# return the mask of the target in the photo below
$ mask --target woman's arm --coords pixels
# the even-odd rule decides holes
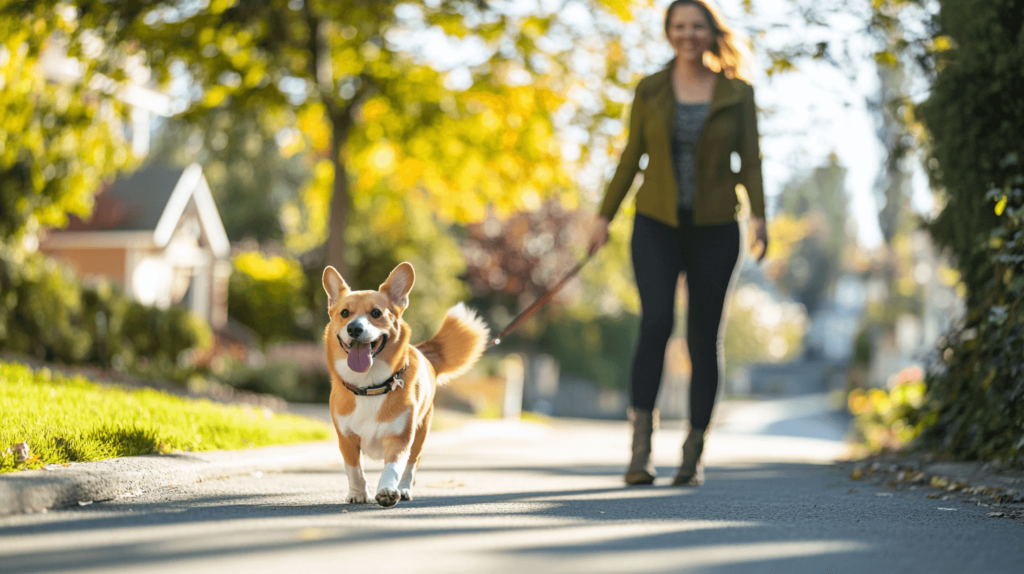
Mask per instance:
[[[749,240],[751,252],[756,253],[758,262],[764,259],[768,248],[768,240],[766,228],[766,223],[764,217],[750,216]]]
[[[757,124],[757,117],[753,86],[746,85],[747,91],[743,100],[743,114],[742,137],[740,153],[741,157],[741,166],[739,176],[740,182],[746,190],[751,206],[752,217],[765,218],[765,209],[761,163],[761,155],[759,147],[759,134]]]
[[[591,255],[603,246],[608,241],[608,228],[610,223],[608,219],[601,215],[597,215],[592,223],[591,234],[587,245],[588,253]]]
[[[613,219],[621,203],[632,185],[639,168],[640,157],[645,153],[645,140],[643,132],[643,121],[645,112],[642,99],[639,95],[640,87],[638,86],[633,102],[631,111],[627,144],[620,157],[619,163],[611,182],[608,187],[599,211],[600,216],[609,222]]]
[[[762,260],[767,252],[768,242],[765,218],[765,208],[761,162],[761,155],[759,147],[759,134],[757,126],[757,115],[753,87],[748,85],[743,102],[743,138],[741,144],[741,157],[740,182],[746,189],[751,208],[751,249],[758,253],[758,261]],[[756,249],[757,242],[761,244],[760,250]]]

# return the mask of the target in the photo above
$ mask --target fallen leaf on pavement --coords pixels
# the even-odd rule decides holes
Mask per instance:
[[[931,493],[926,495],[927,498],[932,499],[938,499],[943,497],[943,495],[939,493]]]
[[[987,513],[987,516],[991,518],[1002,518],[1006,515],[1005,514],[1004,512],[991,512]]]
[[[941,511],[956,511],[959,509],[954,508],[950,508],[938,507],[937,509]]]

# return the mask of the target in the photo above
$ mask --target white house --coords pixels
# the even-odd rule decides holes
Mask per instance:
[[[121,284],[128,294],[142,303],[162,307],[178,303],[206,318],[215,330],[226,326],[228,281],[231,270],[229,242],[201,166],[194,164],[184,169],[151,165],[118,180],[97,195],[92,217],[87,222],[73,217],[66,229],[49,231],[40,241],[40,251],[71,264],[81,278],[104,277]]]

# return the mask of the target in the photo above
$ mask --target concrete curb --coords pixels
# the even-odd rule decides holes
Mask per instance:
[[[341,458],[335,441],[327,440],[316,442],[258,448],[240,451],[218,451],[125,457],[86,463],[75,463],[68,467],[52,466],[53,470],[33,470],[0,475],[0,516],[40,512],[45,510],[120,498],[156,489],[257,472],[275,472],[327,466],[340,463]]]

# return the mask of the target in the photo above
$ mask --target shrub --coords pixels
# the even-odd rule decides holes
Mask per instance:
[[[627,388],[639,321],[637,316],[624,313],[619,316],[599,316],[589,320],[583,320],[567,317],[549,323],[536,341],[536,347],[558,360],[561,373],[581,377],[607,388]]]
[[[9,248],[0,248],[0,349],[70,365],[90,364],[132,373],[138,376],[183,381],[195,372],[189,361],[189,351],[207,347],[212,339],[211,331],[203,319],[182,308],[159,309],[145,306],[130,299],[114,284],[104,281],[84,286],[70,269],[38,253],[32,254]]]
[[[267,256],[255,251],[247,251],[236,255],[233,260],[234,269],[229,281],[228,312],[230,317],[253,330],[264,346],[274,342],[313,338],[311,316],[304,297],[307,280],[298,261],[279,256]]]
[[[936,425],[924,431],[922,438],[935,450],[963,458],[1002,459],[1024,463],[1024,316],[1020,304],[1024,296],[1024,138],[1024,44],[1024,0],[941,0],[937,34],[954,48],[938,54],[937,74],[930,98],[920,108],[931,137],[932,177],[946,192],[946,206],[929,229],[936,240],[954,255],[967,292],[965,325],[940,343],[941,363],[938,371],[927,376],[929,409],[935,413]]]
[[[242,367],[234,370],[228,375],[224,377],[223,382],[237,389],[278,396],[290,402],[317,402],[324,403],[329,400],[331,385],[329,375],[325,372],[314,370],[304,370],[301,366],[291,362],[282,361],[270,363],[260,368]]]
[[[925,399],[925,384],[922,370],[918,367],[910,367],[895,375],[890,383],[890,389],[855,389],[848,395],[848,408],[855,418],[855,425],[858,442],[870,452],[875,453],[885,450],[897,450],[906,446],[921,434],[922,430],[934,420],[934,415],[930,416],[922,411]]]

